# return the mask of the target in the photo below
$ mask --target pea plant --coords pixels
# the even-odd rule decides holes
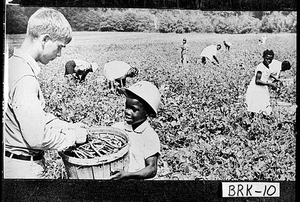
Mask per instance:
[[[112,60],[122,60],[139,68],[139,76],[127,79],[127,87],[139,80],[145,80],[153,82],[159,89],[161,94],[161,101],[157,118],[150,118],[150,123],[159,136],[161,143],[161,154],[158,164],[157,179],[168,180],[192,180],[196,179],[207,180],[295,180],[296,152],[296,81],[289,85],[279,85],[276,91],[270,89],[271,101],[273,112],[270,116],[259,114],[252,115],[247,112],[244,95],[251,80],[254,75],[255,68],[262,60],[262,52],[266,49],[272,49],[275,53],[275,59],[282,61],[286,59],[290,61],[293,68],[283,75],[287,78],[295,78],[297,67],[296,58],[295,39],[294,35],[270,35],[269,40],[274,42],[264,46],[257,46],[257,35],[225,36],[235,45],[227,52],[223,46],[217,56],[220,62],[218,66],[209,62],[205,65],[200,64],[200,52],[210,42],[198,37],[193,37],[188,41],[190,49],[188,65],[183,67],[180,62],[180,54],[177,49],[181,42],[180,37],[171,35],[163,41],[156,41],[155,37],[146,39],[137,35],[137,40],[130,43],[125,40],[116,42],[112,40],[105,44],[81,45],[71,46],[66,49],[63,56],[47,66],[41,74],[39,78],[46,102],[46,111],[54,114],[61,119],[73,123],[82,122],[90,126],[110,126],[115,122],[123,120],[125,96],[108,90],[101,68],[95,72],[88,75],[86,81],[82,83],[64,77],[63,61],[71,57],[80,57],[87,60],[94,59],[102,68],[105,62]],[[44,175],[49,178],[66,178],[65,168],[60,158],[55,151],[49,151],[46,155],[47,171]],[[210,36],[211,43],[223,41],[224,35]],[[279,105],[278,101],[290,104],[286,106]],[[84,55],[79,54],[84,50]]]

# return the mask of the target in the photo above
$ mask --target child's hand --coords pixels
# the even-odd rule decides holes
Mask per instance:
[[[116,170],[111,172],[110,180],[119,180],[124,178],[125,176],[125,171],[121,169],[116,169]]]

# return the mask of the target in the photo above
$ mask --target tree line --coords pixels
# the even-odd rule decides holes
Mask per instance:
[[[234,34],[257,33],[277,33],[284,32],[297,33],[297,12],[291,11],[209,11],[193,10],[171,9],[152,9],[124,8],[68,7],[56,7],[56,9],[62,12],[69,21],[74,31],[96,31],[143,32],[178,33],[187,33],[191,32],[204,33],[229,33]],[[22,34],[26,33],[26,29],[28,18],[40,7],[21,7],[17,5],[7,5],[6,10],[6,34]]]
[[[24,6],[36,6],[59,7],[104,7],[125,8],[123,7],[132,8],[152,8],[167,9],[165,8],[174,9],[189,9],[212,10],[224,10],[222,11],[234,10],[238,11],[245,10],[263,10],[267,11],[278,10],[297,10],[296,0],[259,0],[261,1],[253,0],[191,0],[67,0],[63,1],[55,0],[11,0],[15,3]]]

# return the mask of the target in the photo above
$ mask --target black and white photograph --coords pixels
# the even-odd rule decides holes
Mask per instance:
[[[68,187],[67,183],[75,184],[87,183],[86,194],[95,185],[94,195],[97,190],[96,185],[100,182],[102,187],[134,183],[129,187],[142,186],[146,193],[145,183],[153,183],[167,190],[170,182],[170,190],[184,192],[173,188],[180,183],[186,189],[185,182],[201,182],[199,193],[207,192],[200,201],[245,201],[245,197],[257,201],[295,201],[297,113],[297,11],[286,7],[289,1],[277,9],[266,3],[254,5],[245,0],[233,5],[233,1],[225,1],[221,6],[207,1],[130,1],[126,7],[123,0],[111,5],[105,1],[67,1],[60,4],[56,1],[29,1],[5,0],[3,63],[3,100],[2,131],[3,157],[2,180],[10,187],[37,183],[39,189],[55,185],[55,181],[63,183],[62,187]],[[89,196],[84,199],[73,196],[52,195],[44,200],[36,193],[27,193],[11,190],[5,194],[5,201],[24,200],[12,197],[14,192],[26,194],[25,201],[173,201],[177,193],[161,193],[166,199],[141,193],[137,196],[146,195],[145,199],[133,199],[133,195],[122,198],[100,198]],[[182,198],[178,196],[177,201],[199,201],[190,195]],[[189,193],[194,192],[192,188],[187,188]]]

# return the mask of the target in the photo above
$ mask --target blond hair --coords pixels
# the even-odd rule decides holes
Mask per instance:
[[[69,23],[63,14],[56,10],[49,8],[41,8],[35,12],[29,19],[27,29],[27,36],[31,37],[32,38],[36,38],[43,34],[49,34],[50,38],[54,41],[60,40],[64,40],[65,44],[68,44],[72,39],[72,29]]]

